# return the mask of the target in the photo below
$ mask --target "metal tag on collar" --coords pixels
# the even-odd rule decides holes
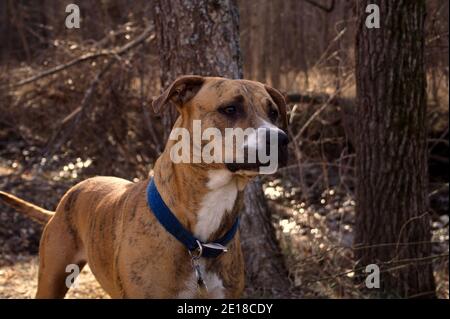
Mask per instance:
[[[199,288],[199,289],[203,290],[208,291],[208,289],[205,282],[204,282],[200,266],[198,262],[198,261],[202,255],[203,251],[203,248],[201,243],[197,240],[198,250],[198,254],[193,254],[190,250],[189,253],[191,257],[191,263],[196,276],[197,284]]]
[[[227,247],[224,246],[220,244],[212,242],[213,243],[206,243],[201,245],[204,247],[206,247],[212,249],[219,250],[223,250],[221,251],[226,252],[228,251]]]
[[[201,269],[197,259],[192,259],[192,265],[196,276],[197,284],[199,288],[199,289],[203,289],[206,291],[208,291],[208,289],[202,275]]]

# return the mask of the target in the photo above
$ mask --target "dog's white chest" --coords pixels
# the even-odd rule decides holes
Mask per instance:
[[[210,190],[203,198],[200,208],[197,214],[197,222],[194,231],[195,236],[205,242],[212,234],[218,230],[225,214],[231,212],[235,204],[238,192],[237,182],[232,178],[232,174],[226,170],[218,170],[209,172],[209,181],[207,186]]]
[[[197,215],[197,222],[194,229],[194,233],[196,237],[205,242],[212,234],[218,230],[225,215],[233,210],[238,192],[237,182],[232,178],[232,174],[226,170],[217,170],[209,172],[209,180],[207,184],[209,191],[203,198]],[[209,272],[205,270],[205,260],[198,260],[200,269],[205,284],[207,288],[207,293],[209,298],[216,298],[220,299],[225,297],[225,292],[221,278],[215,272]],[[193,270],[192,273],[186,280],[184,284],[184,288],[178,295],[179,298],[194,298],[198,296],[199,290],[196,274]]]

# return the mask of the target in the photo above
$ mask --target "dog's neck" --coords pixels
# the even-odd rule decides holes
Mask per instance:
[[[198,238],[204,242],[216,239],[225,234],[232,226],[239,212],[239,202],[247,180],[237,176],[225,169],[206,169],[200,165],[182,163],[176,164],[171,160],[168,150],[170,146],[170,142],[163,153],[157,161],[154,168],[154,177],[156,185],[165,203],[184,226]]]

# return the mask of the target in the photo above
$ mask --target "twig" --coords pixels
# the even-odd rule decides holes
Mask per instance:
[[[449,128],[448,125],[445,131],[444,131],[438,139],[435,139],[433,144],[429,149],[428,153],[431,154],[434,149],[439,143],[443,143],[447,145],[445,146],[448,146],[448,141],[449,140],[445,139],[446,134],[447,136],[449,132]],[[433,141],[434,140],[429,140],[429,142]]]
[[[445,253],[443,254],[429,256],[421,258],[410,258],[393,261],[379,263],[381,264],[377,266],[384,265],[388,265],[402,263],[406,263],[398,266],[393,266],[393,267],[382,270],[379,272],[383,273],[403,268],[408,267],[412,264],[419,262],[433,260],[447,257],[448,259],[449,253]],[[311,283],[317,283],[315,282],[325,281],[341,277],[364,270],[367,266],[362,266],[354,269],[343,272],[338,273],[334,275],[322,277],[314,280],[309,280],[302,283],[302,284],[307,285]]]
[[[297,93],[290,93],[288,94],[287,95],[287,99],[288,103],[294,103],[315,104],[322,104],[331,98],[328,94],[321,94],[309,95]],[[337,105],[340,103],[335,99],[330,101],[330,104],[334,104]]]
[[[309,188],[308,188],[306,183],[304,177],[303,167],[301,163],[302,161],[302,154],[300,150],[299,146],[295,138],[293,145],[295,153],[297,165],[299,172],[300,179],[300,183],[302,187],[302,199],[307,200],[309,196]],[[292,128],[289,125],[287,128],[290,136],[293,136]]]
[[[425,212],[419,216],[414,216],[409,219],[404,223],[400,229],[399,233],[398,238],[397,244],[395,250],[396,254],[392,259],[392,261],[396,260],[399,254],[400,254],[399,249],[400,244],[401,242],[401,238],[403,234],[403,231],[406,229],[407,225],[414,221],[422,218],[429,214],[429,212]]]
[[[347,86],[343,86],[337,90],[331,95],[329,96],[327,101],[314,113],[302,127],[296,135],[295,134],[294,141],[295,143],[302,135],[306,129],[315,119],[317,117],[321,114],[323,110],[329,106],[332,100],[333,101],[346,87]],[[345,79],[348,80],[348,79],[349,78]]]
[[[384,247],[397,246],[399,243],[384,243],[380,244],[364,245],[350,247],[336,246],[332,246],[326,249],[325,251],[308,256],[307,260],[313,260],[311,261],[303,262],[298,262],[294,265],[297,267],[303,267],[314,264],[315,266],[320,261],[324,259],[327,255],[334,252],[337,254],[344,250],[350,250],[354,251],[366,249],[371,248],[380,248]],[[428,244],[440,244],[443,242],[437,241],[417,241],[413,242],[400,243],[399,245],[406,246],[410,246]]]
[[[332,0],[329,7],[327,7],[324,5],[312,0],[303,0],[306,2],[328,13],[332,12],[334,9],[335,4],[335,0]]]
[[[331,40],[329,44],[325,50],[319,58],[314,64],[311,68],[311,69],[315,69],[317,67],[324,61],[331,60],[329,59],[337,54],[337,51],[333,52],[327,57],[327,56],[329,53],[333,48],[335,43],[338,43],[341,37],[346,33],[347,29],[345,28],[339,32],[334,39]]]
[[[145,95],[145,87],[144,82],[145,74],[144,70],[142,66],[142,61],[140,61],[139,73],[140,77],[140,102],[141,106],[144,116],[144,121],[147,129],[149,133],[149,135],[153,142],[153,146],[156,153],[159,154],[161,153],[161,145],[157,138],[157,134],[155,130],[154,126],[151,121],[149,112],[148,111],[149,106],[146,100]]]
[[[58,149],[67,139],[76,127],[80,121],[86,110],[92,96],[97,86],[101,79],[106,73],[112,65],[116,60],[112,58],[107,64],[96,76],[90,84],[88,89],[86,90],[81,103],[81,106],[78,108],[63,120],[47,144],[43,157],[47,157],[52,155],[55,149]],[[68,121],[71,121],[70,125],[63,133],[57,142],[54,142],[62,130],[64,126]]]
[[[110,56],[119,56],[126,52],[132,48],[140,44],[150,37],[152,41],[155,37],[153,33],[153,27],[151,26],[144,30],[144,32],[132,41],[123,46],[116,50],[103,50],[99,52],[94,53],[90,53],[83,55],[68,62],[49,69],[40,73],[18,82],[8,86],[11,88],[16,88],[33,82],[66,69],[82,62],[88,61],[99,57]]]
[[[80,106],[62,120],[52,137],[50,139],[44,152],[44,158],[52,155],[55,149],[58,149],[67,139],[76,127],[85,113],[91,99],[100,81],[110,68],[118,59],[111,59],[96,76],[89,86],[84,95]],[[115,52],[114,56],[117,57],[146,40],[150,35],[152,28],[148,28],[138,37],[134,40]],[[57,142],[56,139],[62,130],[65,124],[70,121],[71,121],[70,125],[63,133]],[[152,35],[150,41],[154,40],[156,36]]]

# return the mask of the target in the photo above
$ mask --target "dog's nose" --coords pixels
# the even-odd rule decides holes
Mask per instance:
[[[280,146],[287,146],[289,142],[289,138],[287,134],[283,131],[279,131],[278,134],[278,142]]]
[[[287,134],[283,131],[279,130],[277,130],[277,139],[278,147],[283,147],[287,146],[289,142],[289,138]],[[270,134],[270,130],[267,130],[266,133],[266,143],[268,146],[271,142]]]

